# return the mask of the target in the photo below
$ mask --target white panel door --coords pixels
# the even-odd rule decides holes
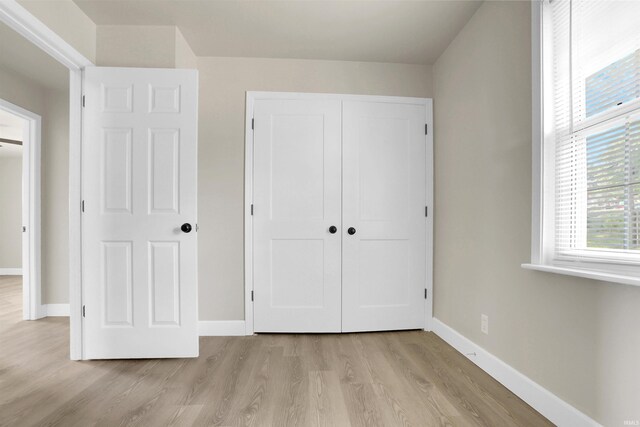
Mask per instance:
[[[339,100],[257,100],[254,105],[254,200],[253,232],[254,240],[254,328],[256,332],[340,332],[341,290],[341,134],[341,105]]]
[[[424,327],[424,290],[426,286],[426,224],[425,211],[426,189],[426,167],[425,106],[400,103],[344,101],[343,106],[343,211],[342,330],[346,332],[384,330],[417,329]]]
[[[84,330],[85,354],[88,359],[126,358],[198,357],[197,310],[197,240],[196,236],[197,148],[197,70],[136,69],[91,67],[86,69],[84,79],[85,107],[83,111],[83,217],[83,302],[85,306]]]

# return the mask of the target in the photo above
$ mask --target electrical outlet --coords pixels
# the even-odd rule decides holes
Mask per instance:
[[[487,315],[483,314],[481,316],[481,332],[488,334],[489,332],[489,320]]]

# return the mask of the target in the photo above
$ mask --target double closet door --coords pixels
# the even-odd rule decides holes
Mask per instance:
[[[315,96],[286,99],[256,99],[253,105],[253,254],[254,332],[343,332],[412,329],[423,328],[425,319],[425,292],[427,280],[427,231],[426,204],[427,190],[425,125],[427,121],[427,100],[401,99],[368,100],[364,97]]]

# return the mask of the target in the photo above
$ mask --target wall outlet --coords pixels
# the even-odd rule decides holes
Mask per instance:
[[[481,332],[488,334],[489,332],[489,320],[487,315],[483,314],[481,316]]]

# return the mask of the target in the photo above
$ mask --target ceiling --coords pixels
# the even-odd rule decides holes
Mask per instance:
[[[23,127],[25,124],[25,120],[20,118],[1,109],[0,110],[0,138],[16,140],[22,141],[23,137]],[[21,156],[22,152],[22,146],[20,145],[11,144],[0,141],[0,157],[14,157]]]
[[[40,85],[50,89],[64,89],[68,86],[69,74],[68,69],[63,66],[46,53],[24,38],[9,27],[0,22],[0,68],[9,70],[15,73],[34,81]]]
[[[263,57],[433,64],[478,8],[481,1],[361,0],[327,1],[309,0],[262,0],[258,1],[240,0],[73,0],[97,25],[174,25],[178,27],[197,56]]]

